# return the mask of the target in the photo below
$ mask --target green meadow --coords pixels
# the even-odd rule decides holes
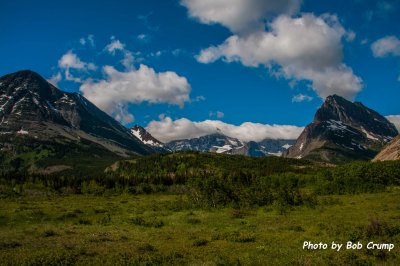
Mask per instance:
[[[181,197],[167,194],[103,196],[73,195],[66,196],[33,194],[13,199],[1,199],[0,212],[0,262],[5,265],[66,265],[70,264],[87,265],[152,265],[157,264],[198,265],[281,265],[287,264],[304,265],[326,264],[339,265],[396,265],[399,261],[398,245],[400,238],[400,190],[394,189],[388,192],[347,196],[328,196],[319,198],[320,204],[312,208],[304,206],[292,208],[283,214],[273,206],[247,209],[220,208],[216,209],[199,209],[186,207]],[[343,248],[338,252],[330,249],[324,250],[303,250],[303,241],[331,243],[333,241],[342,243],[359,241],[365,245],[371,241],[378,243],[394,243],[396,247],[392,251],[382,250],[347,250]]]
[[[175,154],[140,158],[119,163],[112,172],[100,177],[88,177],[17,174],[2,175],[0,181],[0,265],[289,265],[398,265],[400,261],[399,249],[400,237],[400,193],[398,163],[371,163],[361,162],[329,168],[304,161],[281,160],[274,158],[250,158],[204,154]],[[367,249],[368,242],[394,244],[392,249]],[[327,249],[303,249],[304,242],[309,241],[314,244],[327,243]],[[347,241],[363,244],[362,249],[346,249]],[[331,249],[332,242],[344,244],[340,251]]]

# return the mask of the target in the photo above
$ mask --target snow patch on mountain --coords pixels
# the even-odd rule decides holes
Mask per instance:
[[[132,134],[133,135],[137,138],[143,143],[150,146],[160,148],[164,148],[164,144],[159,141],[156,139],[142,127],[136,125],[135,127],[134,127],[130,130]]]
[[[290,148],[292,145],[286,144],[281,147],[285,149],[286,149],[286,150]]]
[[[23,135],[29,134],[29,132],[25,130],[21,129],[15,133]]]
[[[362,131],[365,135],[366,133],[367,138],[372,140],[379,141],[379,139],[373,136],[367,131],[362,127],[361,128]]]
[[[221,147],[215,146],[213,147],[217,149],[215,152],[218,153],[225,153],[232,150],[234,148],[230,145],[225,145]]]

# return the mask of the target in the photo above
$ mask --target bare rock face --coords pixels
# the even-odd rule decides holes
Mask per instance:
[[[114,153],[123,156],[129,153],[138,154],[148,154],[154,152],[152,149],[145,145],[131,134],[129,130],[102,111],[81,95],[77,93],[70,93],[61,91],[49,83],[38,74],[30,70],[26,70],[6,75],[0,78],[0,134],[5,135],[25,135],[38,141],[43,140],[49,141],[53,139],[58,141],[62,140],[79,141],[82,139],[93,142]]]
[[[354,160],[368,160],[373,158],[381,149],[385,145],[395,137],[398,133],[394,125],[381,115],[375,111],[366,107],[362,103],[358,102],[353,103],[337,95],[333,95],[328,97],[316,113],[313,122],[306,127],[293,146],[288,149],[284,156],[292,158],[307,158],[313,160],[338,163]]]
[[[384,147],[381,152],[379,152],[377,156],[372,160],[375,161],[379,161],[396,160],[400,160],[400,136],[397,136],[396,138],[392,140],[389,144]]]

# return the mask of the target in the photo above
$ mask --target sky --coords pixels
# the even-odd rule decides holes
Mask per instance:
[[[340,0],[334,1],[302,0],[158,0],[136,1],[123,0],[105,1],[79,0],[58,1],[0,0],[0,76],[27,68],[35,71],[62,90],[81,94],[126,126],[141,125],[157,138],[165,142],[172,140],[197,137],[218,131],[245,141],[273,138],[295,139],[300,134],[304,126],[311,122],[316,111],[326,96],[337,94],[353,101],[358,101],[386,116],[396,125],[400,126],[400,29],[399,24],[400,0]]]

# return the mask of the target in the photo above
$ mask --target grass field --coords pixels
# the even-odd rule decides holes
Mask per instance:
[[[318,204],[312,207],[302,206],[283,209],[278,206],[271,206],[247,209],[224,208],[218,209],[202,209],[190,207],[182,196],[169,194],[103,196],[46,194],[36,190],[28,191],[25,196],[0,199],[0,265],[67,265],[71,264],[86,265],[152,265],[156,264],[199,265],[378,265],[398,265],[400,261],[399,249],[400,237],[400,189],[393,188],[386,192],[372,194],[325,196],[318,197]],[[340,252],[329,249],[332,241],[343,243],[360,241],[364,246],[361,250],[346,250],[344,246]],[[365,246],[370,241],[395,244],[394,250],[368,250]],[[304,240],[315,243],[324,242],[329,244],[327,250],[302,250]]]

